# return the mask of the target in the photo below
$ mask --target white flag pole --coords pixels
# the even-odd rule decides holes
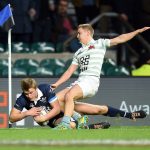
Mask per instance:
[[[12,82],[11,67],[11,59],[12,61],[11,52],[11,29],[9,29],[8,34],[8,82],[9,96],[9,114],[10,116],[10,112],[12,108]]]
[[[9,114],[7,115],[11,115],[10,114],[12,107],[12,75],[11,70],[12,72],[11,68],[12,69],[11,63],[12,59],[11,54],[11,29],[12,31],[11,27],[8,31],[8,87],[9,93],[8,91],[9,95],[8,101],[9,103],[8,110],[9,108],[8,112]],[[11,24],[12,26],[15,25],[15,24],[12,13],[11,9],[10,4],[8,4],[9,8],[10,14],[9,14],[11,18]],[[9,121],[9,127],[11,127],[11,123]],[[9,24],[8,28],[10,26]]]

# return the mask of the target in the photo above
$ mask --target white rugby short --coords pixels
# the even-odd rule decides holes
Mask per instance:
[[[98,77],[92,76],[80,76],[76,81],[71,84],[68,88],[70,88],[75,85],[78,84],[81,88],[83,92],[83,98],[86,98],[94,96],[97,92],[98,91],[99,83],[100,82]]]

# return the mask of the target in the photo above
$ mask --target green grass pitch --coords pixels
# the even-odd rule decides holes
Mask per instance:
[[[122,127],[112,127],[108,129],[86,130],[53,130],[49,128],[40,128],[40,127],[20,129],[15,128],[5,129],[0,129],[0,150],[25,150],[29,149],[36,150],[52,150],[50,149],[57,150],[74,150],[78,149],[87,150],[109,150],[107,149],[116,150],[120,149],[125,150],[149,150],[150,148],[150,144],[146,145],[142,145],[142,141],[146,140],[150,142],[150,127],[143,126],[129,127],[124,126]],[[79,141],[79,143],[78,144],[56,145],[58,144],[51,145],[47,145],[43,143],[42,142],[46,141],[55,141],[56,144],[58,140],[62,142],[65,141],[69,142],[72,141]],[[141,145],[125,145],[127,144],[118,145],[116,142],[120,140],[129,141],[136,141],[138,140]],[[115,144],[90,144],[90,141],[94,141],[97,140],[106,140],[115,141]],[[11,142],[15,142],[16,141],[20,142],[21,143],[16,144],[11,144]],[[83,144],[82,142],[85,141],[86,139],[87,144]],[[26,143],[27,139],[31,143]],[[34,141],[38,142],[36,144],[32,143]],[[3,144],[3,141],[5,141],[8,143]],[[23,142],[22,144],[21,141]]]

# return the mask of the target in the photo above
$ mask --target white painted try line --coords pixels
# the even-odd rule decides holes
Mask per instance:
[[[23,145],[34,146],[32,145],[37,146],[71,146],[69,145],[74,146],[78,146],[78,145],[82,146],[99,145],[107,145],[111,146],[111,145],[128,146],[150,146],[150,140],[0,140],[0,145]]]

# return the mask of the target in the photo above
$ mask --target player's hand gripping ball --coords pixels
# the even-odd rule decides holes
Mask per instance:
[[[44,117],[48,112],[45,108],[41,108],[41,111],[39,116],[34,117],[34,120],[41,126],[46,126],[47,125],[49,121],[43,121],[45,120]]]

